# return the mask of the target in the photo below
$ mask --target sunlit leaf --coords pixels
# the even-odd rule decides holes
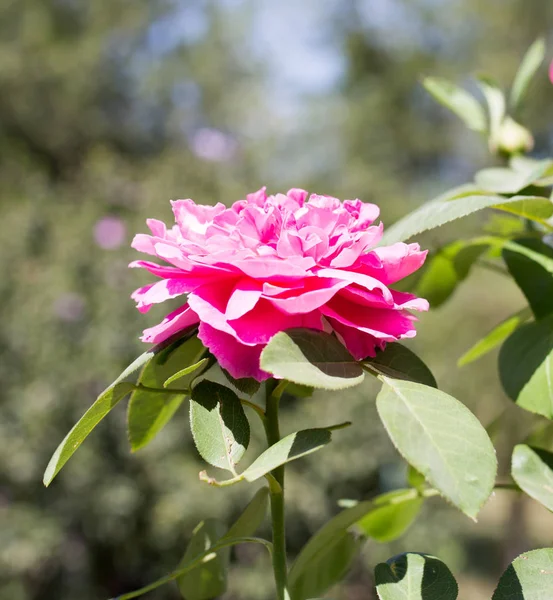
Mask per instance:
[[[534,448],[524,444],[519,444],[514,449],[512,457],[511,472],[513,478],[520,488],[531,497],[539,502],[551,511],[553,511],[553,453],[547,451],[539,448]]]
[[[498,87],[497,83],[493,81],[488,77],[484,76],[480,76],[477,80],[480,87],[485,97],[488,106],[489,118],[489,138],[491,147],[495,147],[500,127],[506,112],[506,101],[503,91]]]
[[[503,574],[491,600],[550,600],[553,588],[553,549],[545,548],[525,553],[516,558]]]
[[[305,456],[322,448],[331,441],[331,432],[329,429],[319,428],[317,429],[309,429],[296,432],[285,437],[275,444],[271,446],[260,455],[241,475],[248,481],[254,481],[267,474],[282,465]]]
[[[297,328],[278,333],[271,339],[261,354],[260,364],[262,369],[270,373],[276,377],[286,379],[294,383],[316,388],[335,389],[341,389],[359,384],[364,378],[363,370],[342,344],[333,336],[324,332],[302,328]]]
[[[244,454],[248,446],[250,438],[250,430],[249,423],[239,398],[233,391],[222,385],[207,380],[203,380],[193,388],[190,404],[190,423],[194,440],[199,453],[209,464],[227,470],[236,475],[235,467]]]
[[[387,345],[384,351],[377,352],[376,356],[365,360],[364,363],[380,374],[389,376],[398,379],[403,379],[420,383],[437,388],[436,380],[427,366],[416,354],[401,344],[397,343],[393,343]]]
[[[504,320],[476,343],[460,357],[457,363],[459,367],[464,366],[482,357],[498,346],[512,334],[512,333],[532,316],[531,310],[527,307]]]
[[[499,374],[504,389],[508,396],[524,409],[553,419],[553,314],[540,321],[526,324],[518,328],[504,343],[499,354]]]
[[[480,132],[485,132],[487,128],[485,114],[483,107],[473,96],[461,88],[450,82],[441,78],[427,77],[423,80],[423,84],[427,91],[439,102],[460,117],[470,129]]]
[[[481,507],[493,490],[497,466],[495,451],[485,430],[476,417],[460,402],[442,391],[412,382],[396,380],[386,377],[381,377],[384,383],[383,387],[377,398],[377,408],[382,421],[395,446],[408,462],[414,466],[440,493],[471,518],[475,518]]]
[[[525,95],[534,76],[545,58],[546,47],[544,38],[539,38],[531,45],[524,57],[516,74],[511,91],[510,98],[510,104],[513,110],[518,108]]]
[[[458,595],[458,586],[454,577],[446,565],[436,558],[428,555],[412,553],[406,553],[390,559],[385,563],[378,564],[375,569],[375,579],[379,600],[456,600]]]

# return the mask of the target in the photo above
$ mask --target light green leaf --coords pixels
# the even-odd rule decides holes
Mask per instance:
[[[523,196],[520,200],[505,204],[498,204],[495,208],[518,216],[522,218],[532,220],[548,227],[547,221],[553,214],[553,203],[550,199],[539,196]]]
[[[552,596],[553,584],[553,549],[545,548],[525,553],[516,558],[503,574],[491,600],[550,600]]]
[[[493,489],[497,467],[497,462],[493,446],[485,430],[473,414],[461,403],[444,392],[420,384],[381,377],[384,385],[377,398],[377,409],[383,423],[395,446],[408,462],[414,466],[445,497],[470,517],[474,519]]]
[[[168,394],[166,390],[158,393],[139,388],[133,392],[129,401],[127,419],[128,435],[132,450],[136,451],[146,446],[161,430],[168,423],[182,403],[185,397],[183,393]],[[184,341],[179,341],[171,345],[158,354],[146,364],[138,380],[139,386],[145,386],[151,388],[163,388],[169,378],[177,372],[197,363],[206,351],[199,339],[195,336]],[[197,373],[192,372],[188,376],[180,378],[178,385],[179,389],[187,389]],[[169,390],[176,386],[176,382],[171,382],[166,386]]]
[[[304,430],[288,435],[262,453],[242,474],[243,478],[250,482],[254,481],[267,474],[282,465],[305,456],[322,448],[331,441],[331,430],[323,428]]]
[[[457,363],[459,367],[464,366],[482,357],[498,346],[512,334],[512,333],[532,316],[531,310],[526,307],[503,321],[495,327],[483,338],[475,344],[460,357]]]
[[[265,546],[272,554],[272,544],[263,538],[251,537],[234,538],[222,539],[211,546],[205,551],[171,573],[157,580],[152,583],[137,590],[123,594],[111,600],[130,600],[141,596],[183,576],[199,566],[214,559],[219,551],[225,548],[236,545],[246,543],[256,543]]]
[[[233,538],[253,535],[261,525],[266,516],[269,499],[269,491],[267,487],[262,487],[256,493],[241,515],[225,534],[222,539]]]
[[[103,392],[78,422],[67,435],[58,447],[51,458],[44,474],[43,482],[45,486],[48,486],[57,474],[90,433],[96,426],[111,410],[115,405],[134,389],[134,384],[127,382],[121,382],[113,384]]]
[[[225,593],[227,585],[227,573],[229,561],[229,548],[227,547],[219,551],[211,560],[201,563],[195,568],[177,579],[178,588],[184,600],[210,600]],[[208,550],[223,536],[225,528],[222,524],[214,519],[206,519],[196,527],[179,567],[183,567]]]
[[[187,367],[177,372],[170,377],[164,382],[163,387],[167,387],[171,384],[183,378],[193,372],[206,365],[209,359],[207,358],[203,358],[198,362]]]
[[[553,312],[553,274],[529,257],[507,248],[501,253],[511,275],[527,299],[536,319],[541,319]],[[517,244],[540,254],[553,260],[553,248],[536,238],[523,238],[515,240]]]
[[[250,427],[239,398],[232,390],[219,384],[204,380],[193,388],[190,406],[190,421],[193,437],[197,448],[202,458],[212,465],[227,470],[236,475],[235,467],[244,454],[248,446],[250,438]]]
[[[548,418],[553,418],[553,314],[541,321],[530,323],[518,328],[504,343],[499,354],[499,374],[504,389],[508,396],[524,409],[544,416]]]
[[[516,74],[511,91],[510,98],[511,109],[516,110],[519,106],[526,93],[532,79],[542,63],[545,57],[546,50],[544,38],[538,38],[531,46],[525,55]]]
[[[439,102],[460,117],[470,129],[480,132],[486,132],[486,121],[484,109],[478,101],[470,94],[461,88],[446,80],[439,78],[431,77],[427,77],[423,80],[423,84],[427,91]]]
[[[413,522],[422,507],[423,499],[413,490],[397,490],[377,497],[374,501],[374,508],[357,522],[357,526],[366,536],[381,542],[388,542],[399,538]]]
[[[476,78],[488,104],[489,120],[489,138],[491,147],[495,147],[497,142],[498,133],[506,112],[506,102],[504,94],[497,84],[488,77],[482,76]]]
[[[420,491],[425,488],[426,481],[423,474],[418,471],[411,465],[409,465],[407,475],[407,481],[410,486],[415,489]]]
[[[551,161],[541,161],[531,172],[517,171],[504,167],[496,167],[483,169],[476,174],[475,179],[476,185],[487,191],[502,194],[516,194],[534,183],[548,173],[551,167]],[[537,199],[545,200],[538,196]]]
[[[430,230],[455,220],[487,208],[491,208],[498,204],[504,205],[521,200],[521,197],[506,198],[496,195],[475,194],[450,200],[435,200],[425,204],[396,223],[385,231],[379,245],[390,245],[397,242],[407,241],[414,236],[425,231]]]
[[[303,328],[297,328],[278,333],[271,339],[261,354],[260,367],[278,378],[286,379],[294,383],[314,387],[334,390],[350,387],[358,384],[363,381],[364,375],[362,368],[341,343],[333,336],[324,332]]]
[[[539,502],[553,512],[553,453],[540,449],[531,447],[525,444],[518,444],[514,449],[512,457],[511,472],[513,478],[520,488],[531,497]]]
[[[406,553],[390,559],[385,563],[378,564],[375,569],[375,579],[379,600],[456,600],[458,595],[458,586],[454,577],[446,565],[436,558],[428,555],[412,553]]]
[[[46,469],[43,480],[45,486],[48,486],[57,474],[90,433],[118,402],[134,389],[134,385],[124,382],[146,364],[158,353],[165,349],[171,342],[167,341],[151,348],[133,361],[97,399],[62,441],[52,456]]]
[[[437,387],[436,380],[427,366],[416,354],[404,346],[398,343],[393,343],[387,345],[384,351],[377,352],[377,356],[367,359],[363,362],[379,374],[386,375],[397,379],[401,379],[418,382],[430,386]]]

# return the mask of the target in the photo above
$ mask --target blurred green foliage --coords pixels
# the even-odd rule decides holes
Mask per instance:
[[[162,0],[4,0],[0,5],[0,157],[2,245],[0,269],[2,312],[0,331],[0,598],[12,600],[89,600],[109,597],[151,581],[176,566],[196,524],[207,515],[228,521],[239,514],[252,490],[239,486],[221,493],[197,480],[201,464],[193,447],[184,409],[146,450],[131,455],[125,439],[123,405],[107,418],[48,490],[41,487],[42,471],[60,439],[122,367],[143,350],[137,334],[164,314],[163,308],[145,317],[135,311],[128,295],[147,278],[126,266],[135,256],[128,243],[149,216],[170,221],[169,198],[190,197],[201,203],[231,202],[267,183],[272,192],[294,186],[378,203],[387,224],[447,187],[472,179],[473,171],[487,161],[485,143],[434,103],[417,82],[429,73],[465,84],[467,74],[480,67],[508,85],[525,50],[553,22],[552,3],[518,0],[484,3],[473,0],[316,1]],[[361,389],[284,403],[283,431],[351,419],[355,427],[335,435],[337,451],[291,465],[288,479],[290,552],[292,557],[343,498],[360,499],[402,485],[406,474],[376,418],[373,385]],[[492,500],[477,529],[436,501],[404,538],[390,545],[371,544],[338,597],[370,599],[370,566],[407,547],[438,554],[454,571],[464,569],[466,598],[489,598],[492,585],[512,557],[551,536],[553,525],[536,507],[502,496]],[[520,294],[499,276],[476,269],[448,304],[421,319],[416,345],[444,388],[466,401],[486,425],[505,409],[511,429],[524,427],[524,419],[498,389],[494,355],[458,373],[455,360],[475,341],[478,329],[488,329],[522,305]],[[229,598],[270,599],[273,590],[266,557],[255,549],[240,548],[234,553]],[[542,70],[521,120],[536,132],[538,154],[552,151],[551,103],[553,93]],[[448,226],[420,240],[435,249],[448,240]],[[151,596],[163,600],[180,597],[176,587],[167,586]],[[504,465],[509,440],[496,441]],[[262,435],[254,427],[251,433],[260,447]],[[471,219],[454,226],[471,230]]]

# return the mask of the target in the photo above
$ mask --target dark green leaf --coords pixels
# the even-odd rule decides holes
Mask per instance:
[[[530,496],[539,502],[553,512],[553,453],[540,449],[531,447],[525,444],[519,444],[513,450],[511,472],[513,478],[520,488]]]
[[[286,379],[294,383],[318,388],[331,389],[341,389],[359,384],[364,378],[363,370],[342,344],[333,335],[310,329],[298,328],[278,333],[272,338],[261,354],[261,368],[278,378]]]
[[[544,59],[546,50],[544,38],[539,38],[532,44],[523,59],[515,77],[511,91],[510,98],[511,109],[516,110],[524,97],[532,79],[542,63]]]
[[[439,102],[460,117],[470,129],[480,132],[486,132],[486,121],[484,109],[478,101],[470,94],[461,88],[444,79],[432,77],[427,77],[423,80],[423,84],[427,91]]]
[[[297,398],[306,398],[312,396],[313,392],[314,392],[314,388],[310,386],[307,386],[290,382],[285,389],[285,393]]]
[[[212,465],[229,471],[236,475],[235,467],[246,451],[250,437],[250,430],[248,421],[239,398],[232,390],[219,384],[204,380],[193,388],[190,406],[190,420],[193,437],[197,448],[202,458]]]
[[[458,593],[458,587],[454,577],[446,565],[436,558],[428,555],[412,553],[406,553],[390,559],[385,563],[378,564],[375,569],[375,578],[379,600],[456,600]]]
[[[301,600],[324,594],[332,587],[343,580],[345,576],[350,569],[355,558],[358,554],[363,543],[363,539],[351,532],[346,531],[335,540],[327,551],[319,555],[318,559],[311,567],[289,581],[289,590],[292,600]]]
[[[385,231],[379,245],[390,245],[396,242],[406,241],[415,235],[434,228],[484,209],[493,207],[499,204],[503,205],[520,200],[520,197],[506,198],[495,195],[480,195],[476,194],[449,200],[435,200],[425,204],[396,223]]]
[[[491,600],[550,600],[552,596],[553,584],[553,549],[545,548],[525,553],[516,558],[502,576]]]
[[[498,346],[514,332],[519,327],[531,317],[531,309],[525,308],[509,317],[491,330],[487,335],[476,343],[466,352],[459,359],[457,363],[459,367],[464,366],[480,358]]]
[[[499,355],[499,374],[504,389],[508,396],[524,409],[553,419],[553,381],[551,375],[553,367],[553,314],[541,321],[526,324],[516,330],[505,342],[501,348]]]
[[[221,595],[225,592],[227,585],[227,573],[229,561],[229,548],[222,548],[212,560],[202,563],[192,570],[177,579],[177,583],[182,597],[186,600],[209,600]],[[184,566],[213,546],[223,536],[225,528],[221,523],[213,519],[207,519],[199,524],[194,531],[184,556],[179,567]]]
[[[364,361],[368,366],[381,374],[398,379],[413,381],[433,387],[437,387],[436,381],[430,370],[418,356],[406,347],[398,343],[393,343],[387,345],[384,351],[378,352],[374,358],[370,358]]]
[[[381,542],[389,542],[400,537],[412,523],[420,511],[424,499],[412,490],[397,490],[380,496],[374,500],[374,509],[366,514],[362,519],[357,522],[357,527],[367,536]]]
[[[377,409],[387,431],[399,452],[444,496],[471,518],[475,518],[479,510],[493,490],[497,466],[495,451],[485,430],[473,414],[461,403],[454,398],[436,389],[416,383],[381,377],[384,385],[377,398]]]
[[[506,248],[502,252],[503,258],[510,273],[529,302],[536,319],[540,319],[553,312],[553,274],[547,271],[544,267],[528,257]],[[525,238],[515,240],[517,244],[521,245],[547,257],[553,260],[553,249],[542,241],[535,238]]]
[[[225,369],[221,369],[224,375],[229,382],[239,391],[250,396],[254,394],[259,390],[260,386],[260,382],[252,378],[246,378],[236,379],[231,376]]]
[[[242,475],[246,480],[251,482],[256,480],[282,465],[305,456],[322,448],[331,441],[331,434],[330,430],[322,428],[304,430],[288,435],[262,453],[243,473]]]
[[[133,451],[137,451],[147,445],[169,421],[183,402],[185,395],[181,393],[169,394],[168,390],[174,388],[187,389],[193,378],[199,373],[195,370],[177,381],[167,384],[167,391],[155,392],[137,388],[133,393],[129,402],[127,419],[129,440]],[[176,373],[191,365],[195,365],[206,351],[199,339],[195,336],[184,341],[178,341],[157,354],[153,359],[145,365],[137,384],[151,388],[163,388],[169,378]]]
[[[250,536],[254,534],[261,525],[266,517],[269,498],[269,491],[267,487],[262,487],[256,493],[241,515],[224,536],[222,539]]]

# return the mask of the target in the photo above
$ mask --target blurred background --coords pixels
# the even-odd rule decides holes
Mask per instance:
[[[484,142],[429,98],[419,83],[424,74],[443,76],[470,87],[469,74],[483,69],[507,87],[524,52],[537,35],[548,35],[553,25],[553,4],[548,0],[279,0],[109,0],[1,0],[0,5],[0,211],[2,234],[0,257],[0,599],[5,600],[100,600],[136,588],[168,572],[179,562],[194,525],[205,516],[233,520],[254,491],[247,485],[219,491],[199,482],[197,474],[203,467],[192,444],[184,409],[149,447],[132,456],[126,443],[124,402],[108,416],[46,491],[41,475],[56,445],[103,388],[144,348],[137,339],[142,329],[158,321],[164,312],[137,313],[128,295],[148,278],[126,267],[136,257],[128,244],[148,216],[171,221],[169,199],[190,197],[201,203],[232,202],[267,184],[270,193],[296,186],[316,192],[379,203],[385,225],[450,187],[471,180],[474,170],[490,163]],[[284,404],[283,430],[353,419],[354,427],[335,435],[334,448],[293,464],[288,477],[290,559],[327,518],[338,511],[339,498],[363,499],[404,484],[405,470],[380,426],[374,407],[375,387],[370,382],[338,398],[328,393]],[[387,546],[369,542],[343,586],[332,592],[333,599],[371,599],[374,564],[404,550],[430,552],[447,562],[460,581],[460,599],[488,600],[501,571],[517,553],[553,543],[553,518],[537,504],[502,491],[491,499],[476,525],[436,498],[428,502],[416,523],[403,538]],[[499,390],[494,354],[459,371],[455,360],[486,330],[523,305],[522,296],[506,278],[476,269],[451,301],[422,318],[414,346],[434,371],[442,388],[463,400],[487,426],[505,409],[510,432],[517,432],[528,420]],[[240,547],[234,554],[228,599],[267,600],[274,594],[268,560],[257,548]],[[536,154],[551,153],[553,91],[543,67],[533,87],[523,122],[536,132]],[[420,243],[432,249],[461,232],[468,235],[488,217],[480,216],[431,232]],[[169,585],[149,595],[154,600],[178,599],[177,588]],[[503,472],[510,441],[497,441]]]

